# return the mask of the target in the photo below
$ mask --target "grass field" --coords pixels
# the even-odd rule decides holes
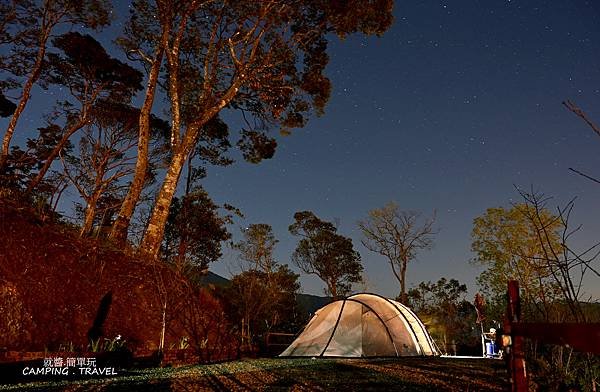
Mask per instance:
[[[88,379],[73,381],[40,382],[12,385],[0,385],[0,390],[39,391],[202,391],[260,391],[264,390],[283,391],[375,391],[506,391],[506,373],[503,361],[480,359],[425,358],[401,358],[392,359],[253,359],[217,364],[167,368],[146,369],[124,372],[115,377],[99,379]]]

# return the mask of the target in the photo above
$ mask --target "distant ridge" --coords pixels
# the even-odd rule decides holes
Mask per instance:
[[[209,272],[205,275],[196,276],[194,280],[201,286],[213,285],[219,287],[225,287],[230,285],[230,280],[227,279],[215,273],[208,271]]]
[[[331,297],[326,297],[308,294],[296,294],[296,300],[299,306],[311,316],[319,309],[331,302]]]

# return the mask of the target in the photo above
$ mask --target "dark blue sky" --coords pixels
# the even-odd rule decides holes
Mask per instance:
[[[340,219],[340,232],[352,237],[363,258],[370,289],[392,297],[398,294],[398,286],[385,260],[362,247],[356,221],[366,216],[367,211],[394,199],[401,207],[430,213],[436,208],[439,230],[433,251],[422,252],[408,270],[410,284],[451,276],[467,283],[474,294],[474,277],[480,272],[469,264],[472,221],[489,207],[504,206],[519,198],[512,184],[527,188],[532,185],[556,199],[548,206],[552,208],[578,195],[574,221],[585,225],[579,243],[593,243],[600,231],[598,201],[600,186],[567,171],[569,166],[600,176],[600,140],[584,123],[560,105],[563,99],[572,99],[600,122],[600,5],[590,2],[504,1],[397,2],[393,27],[381,38],[352,37],[331,42],[331,62],[327,70],[335,88],[325,114],[288,138],[282,138],[275,158],[258,166],[239,164],[234,167],[211,171],[205,185],[216,200],[230,202],[246,212],[246,223],[263,222],[271,224],[281,242],[276,253],[281,261],[287,263],[297,241],[286,232],[295,211],[309,209],[325,220]],[[301,279],[306,292],[321,293],[322,283],[312,278]],[[214,271],[227,274],[226,263],[213,265]],[[588,291],[599,297],[600,290],[589,280]]]
[[[576,242],[581,246],[594,243],[600,232],[600,186],[568,171],[569,166],[600,177],[600,139],[583,122],[560,105],[562,100],[572,99],[600,123],[600,2],[590,1],[462,1],[397,2],[394,26],[381,38],[353,36],[343,41],[332,39],[328,72],[334,88],[324,116],[312,119],[306,127],[280,139],[276,157],[257,166],[242,162],[226,168],[210,168],[204,185],[216,202],[237,205],[247,216],[238,226],[261,222],[271,224],[280,242],[276,252],[280,262],[288,264],[297,240],[286,231],[296,211],[311,210],[324,220],[340,219],[339,232],[352,238],[364,261],[369,291],[396,297],[399,287],[385,260],[362,247],[356,221],[365,217],[368,211],[394,199],[403,209],[419,210],[429,215],[435,208],[439,230],[433,250],[420,253],[408,270],[409,285],[446,276],[468,283],[471,295],[476,291],[475,278],[480,271],[469,264],[472,221],[489,207],[506,206],[519,198],[513,186],[534,187],[555,198],[549,205],[553,208],[578,195],[573,221],[585,225]],[[20,126],[29,127],[37,123],[48,99],[39,91]],[[228,276],[236,257],[228,251],[222,261],[213,264],[212,271]],[[317,278],[302,276],[303,291],[320,295],[324,286]],[[120,28],[118,22],[97,37],[107,46]],[[587,281],[587,293],[600,297],[598,279]],[[121,2],[116,15],[126,16],[126,4]]]

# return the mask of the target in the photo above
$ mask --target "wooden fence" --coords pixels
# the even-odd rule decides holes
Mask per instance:
[[[527,371],[524,352],[524,337],[543,343],[563,345],[567,345],[578,351],[600,354],[600,323],[531,323],[521,322],[519,287],[518,281],[508,281],[508,299],[506,315],[503,326],[502,345],[504,349],[507,361],[512,391],[517,392],[528,391]]]
[[[285,350],[292,342],[297,335],[289,333],[278,333],[270,332],[266,334],[265,340],[265,344],[267,353],[274,356],[279,354]]]

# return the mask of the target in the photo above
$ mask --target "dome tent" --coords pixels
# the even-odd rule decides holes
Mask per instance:
[[[420,320],[410,309],[400,303],[375,294],[361,293],[331,303],[318,310],[302,332],[280,356],[285,357],[301,356],[361,357],[439,355],[439,351]]]

